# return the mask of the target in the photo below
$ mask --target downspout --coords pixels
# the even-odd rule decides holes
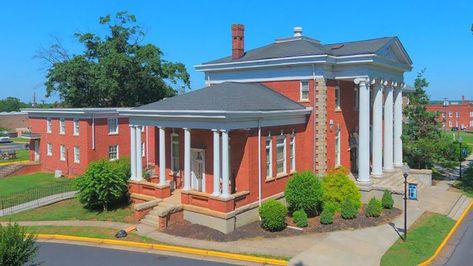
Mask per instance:
[[[146,126],[146,152],[145,150],[146,154],[146,168],[150,167],[149,166],[149,139],[148,128],[150,127]]]
[[[260,122],[261,118],[259,118],[258,121],[258,187],[258,194],[259,192],[258,201],[259,207],[261,207],[262,201],[262,182],[261,177],[262,179],[261,168],[261,131]],[[261,216],[259,214],[259,220],[261,220]]]
[[[95,150],[95,121],[94,114],[92,114],[92,150]]]
[[[312,65],[313,85],[313,110],[312,108],[313,116],[313,142],[314,140],[313,149],[313,172],[315,175],[316,171],[316,135],[317,131],[316,126],[316,81],[315,70],[315,66],[313,63]]]

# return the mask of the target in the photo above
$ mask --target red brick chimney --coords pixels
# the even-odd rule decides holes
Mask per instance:
[[[232,59],[237,59],[243,56],[244,54],[244,25],[240,24],[232,24],[232,28],[231,26],[232,32]]]

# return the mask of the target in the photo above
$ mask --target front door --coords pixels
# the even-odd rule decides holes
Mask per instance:
[[[205,192],[205,151],[201,149],[192,149],[191,152],[191,185],[192,189],[197,190],[195,191]]]
[[[35,140],[34,143],[34,161],[39,161],[40,157],[39,152],[39,140]]]

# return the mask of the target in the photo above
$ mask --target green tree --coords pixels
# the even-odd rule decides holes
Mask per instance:
[[[108,35],[100,36],[94,33],[76,33],[75,36],[84,47],[83,54],[70,56],[58,41],[47,50],[40,51],[37,56],[50,64],[47,74],[46,88],[48,97],[57,92],[61,100],[66,107],[130,107],[150,103],[176,94],[173,86],[190,86],[189,75],[183,63],[168,62],[162,58],[163,52],[153,44],[141,44],[145,35],[142,27],[137,24],[135,16],[125,12],[118,12],[114,18],[109,15],[100,18],[99,23],[107,28]]]
[[[8,224],[5,226],[0,225],[0,265],[18,266],[27,265],[36,265],[33,261],[37,253],[38,248],[35,244],[35,236],[26,232],[24,228],[15,223],[16,224]]]
[[[7,97],[7,98],[0,100],[0,112],[9,112],[20,111],[20,108],[22,108],[24,104],[18,98],[14,97]]]

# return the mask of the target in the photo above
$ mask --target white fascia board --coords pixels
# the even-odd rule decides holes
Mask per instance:
[[[27,113],[29,117],[35,118],[46,117],[52,117],[57,118],[55,117],[76,118],[105,118],[118,117],[119,115],[118,110],[126,110],[129,108],[118,108],[114,109],[106,108],[101,109],[101,108],[94,109],[88,108],[46,108],[48,109],[34,108],[35,109],[29,108],[31,109],[23,109],[21,110]]]

